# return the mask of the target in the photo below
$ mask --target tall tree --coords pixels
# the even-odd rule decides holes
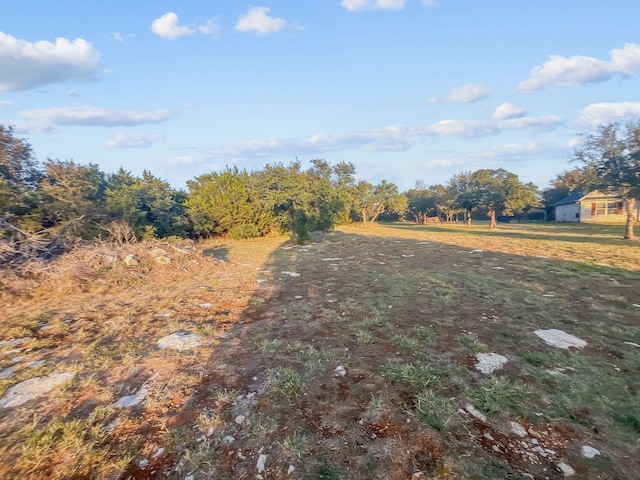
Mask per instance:
[[[502,169],[482,169],[474,172],[463,172],[454,177],[450,183],[450,188],[457,193],[458,204],[467,210],[469,225],[472,212],[480,208],[485,209],[490,219],[490,228],[496,228],[497,224],[496,220],[498,215],[515,216],[519,215],[529,208],[539,204],[537,187],[533,183],[522,184],[517,175]]]
[[[473,172],[469,171],[462,171],[451,178],[447,186],[457,207],[464,210],[468,227],[471,227],[473,214],[481,206],[482,201],[473,179]]]
[[[633,225],[634,225],[636,202],[640,195],[640,119],[632,123],[622,126],[618,123],[612,123],[598,126],[594,132],[583,136],[580,146],[575,149],[572,161],[581,165],[582,170],[591,176],[591,186],[601,191],[620,194],[625,201],[627,215],[624,239],[635,239]]]
[[[354,209],[362,221],[365,228],[377,220],[380,215],[384,213],[397,213],[401,215],[406,211],[407,205],[407,197],[399,192],[397,186],[393,183],[382,180],[377,186],[365,181],[360,181],[354,188]]]
[[[37,228],[40,224],[38,209],[41,201],[37,191],[38,184],[42,177],[42,173],[33,153],[30,145],[27,141],[15,137],[12,128],[0,125],[0,215],[10,217],[24,228],[28,227],[24,223],[31,223],[30,227]],[[32,222],[25,222],[28,217]]]
[[[44,216],[44,222],[46,226],[55,226],[65,221],[83,218],[77,225],[77,232],[80,236],[91,238],[97,233],[98,225],[106,219],[106,212],[104,204],[104,196],[106,185],[105,175],[96,164],[81,165],[69,160],[64,161],[49,159],[45,163],[45,174],[39,188],[44,198],[43,210]]]
[[[184,237],[188,234],[189,224],[184,205],[185,199],[185,194],[172,188],[168,182],[152,175],[150,171],[144,170],[141,177],[137,180],[134,186],[138,209],[144,213],[145,226],[147,226],[146,236],[153,236],[164,237],[173,236]]]

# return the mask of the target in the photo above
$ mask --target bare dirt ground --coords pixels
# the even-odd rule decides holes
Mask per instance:
[[[4,302],[1,340],[26,339],[18,345],[0,344],[0,369],[12,368],[13,375],[0,381],[0,393],[23,380],[58,372],[72,372],[75,379],[44,397],[0,411],[1,478],[350,479],[554,479],[572,475],[581,479],[630,479],[640,471],[640,245],[617,240],[619,227],[504,226],[497,232],[446,225],[425,227],[401,224],[372,229],[342,228],[307,246],[294,246],[279,238],[198,245],[205,254],[168,252],[171,264],[154,263],[146,246],[136,246],[140,264],[129,268],[120,261],[127,251],[117,251],[118,262],[108,263],[108,251],[76,253],[75,269],[61,270],[52,281],[17,286],[0,298]],[[534,331],[557,328],[587,341],[586,348],[561,349],[545,344]],[[157,348],[157,340],[176,331],[200,336],[201,345],[184,352]],[[507,362],[491,374],[478,371],[478,354],[499,353]],[[129,407],[114,406],[121,399],[142,392],[143,401]],[[582,454],[584,446],[600,451],[591,459]]]

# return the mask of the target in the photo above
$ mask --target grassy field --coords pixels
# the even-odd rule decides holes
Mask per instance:
[[[19,406],[0,409],[0,478],[211,479],[450,479],[560,479],[571,473],[578,479],[632,479],[640,469],[640,243],[621,240],[624,226],[539,224],[501,225],[498,230],[449,224],[421,226],[401,223],[368,228],[343,227],[308,246],[294,246],[281,236],[249,241],[220,240],[199,244],[190,252],[161,245],[171,263],[154,262],[151,245],[97,246],[78,249],[49,265],[38,280],[1,280],[0,396],[24,380],[64,372],[74,377],[44,396]],[[561,349],[544,343],[534,331],[557,328],[588,342],[584,348]],[[158,348],[158,339],[176,332],[198,334],[201,345],[185,352]],[[482,355],[499,354],[506,361],[499,370],[485,374],[476,367]],[[118,406],[119,399],[139,395],[141,402],[129,407]],[[138,254],[139,265],[127,267],[122,261],[128,252]],[[600,454],[587,458],[582,447],[596,448]]]

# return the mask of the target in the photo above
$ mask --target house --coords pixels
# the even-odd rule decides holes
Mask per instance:
[[[626,222],[627,218],[627,214],[623,198],[618,194],[605,194],[598,191],[594,191],[587,194],[580,192],[574,192],[552,205],[555,209],[555,220],[561,222],[603,223],[620,222]],[[635,201],[634,216],[636,221],[640,221],[640,201]]]

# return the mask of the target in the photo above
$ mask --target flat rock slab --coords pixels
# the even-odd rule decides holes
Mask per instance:
[[[56,387],[74,378],[75,374],[63,372],[49,375],[45,377],[37,377],[26,380],[10,388],[0,401],[0,408],[7,408],[19,406],[31,400],[44,396]]]
[[[579,338],[558,329],[551,329],[547,330],[536,330],[534,333],[548,344],[560,348],[567,349],[571,347],[582,348],[586,346],[587,342]]]
[[[490,374],[496,371],[501,369],[508,360],[505,356],[495,353],[479,353],[475,356],[478,362],[475,366],[477,370],[485,374]]]
[[[187,351],[200,346],[201,342],[200,336],[196,334],[184,332],[177,332],[160,339],[157,343],[158,348],[164,349],[166,348],[181,351]]]

